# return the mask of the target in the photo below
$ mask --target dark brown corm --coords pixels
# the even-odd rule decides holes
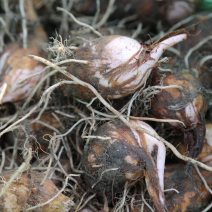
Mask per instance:
[[[163,192],[164,188],[164,168],[166,152],[164,144],[156,139],[144,133],[135,130],[128,127],[118,119],[107,123],[102,126],[95,132],[94,136],[108,137],[108,140],[104,140],[96,138],[90,140],[89,146],[85,146],[83,157],[83,165],[85,173],[84,178],[88,186],[99,192],[105,191],[110,196],[112,192],[120,192],[123,190],[124,186],[127,181],[137,181],[145,176],[148,191],[158,211],[164,211],[165,205],[165,200]],[[156,133],[149,125],[141,121],[136,121],[130,120],[131,124],[137,125],[151,132]],[[156,153],[157,162],[155,163],[151,154],[155,149],[155,145],[157,148],[157,155]]]
[[[179,123],[170,123],[174,129],[182,129],[184,133],[184,142],[190,157],[195,158],[201,153],[204,144],[205,130],[205,120],[204,118],[207,107],[207,101],[203,92],[203,87],[201,83],[192,74],[184,73],[178,69],[172,69],[172,73],[167,73],[165,77],[163,77],[162,84],[164,86],[173,85],[177,85],[182,86],[183,89],[174,88],[164,89],[157,95],[152,98],[150,112],[153,116],[157,118],[172,119],[176,119],[181,121],[185,124],[186,128],[182,127]],[[156,70],[155,70],[152,77],[152,85],[160,85],[162,75]]]

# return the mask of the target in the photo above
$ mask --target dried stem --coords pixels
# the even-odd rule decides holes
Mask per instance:
[[[69,59],[68,60],[64,60],[57,63],[55,64],[57,65],[61,65],[65,63],[73,63],[71,62],[77,63],[88,64],[88,61],[84,60]],[[34,74],[32,74],[21,80],[16,83],[19,84],[30,78],[34,76],[39,75],[43,73],[48,69],[51,67],[48,66],[46,67],[40,72],[38,72]]]
[[[15,42],[15,39],[11,33],[9,32],[7,23],[5,22],[3,18],[0,17],[0,21],[2,25],[5,32],[8,36],[12,42]]]
[[[189,68],[189,64],[188,60],[191,54],[196,50],[206,43],[210,40],[212,39],[212,35],[210,36],[209,36],[205,38],[202,40],[192,48],[190,48],[186,55],[185,54],[184,60],[186,67]]]
[[[181,52],[178,50],[172,47],[170,47],[165,51],[169,51],[173,53],[179,57],[181,56]]]
[[[17,138],[13,138],[15,139],[13,147],[14,147],[13,150],[12,158],[10,164],[10,166],[9,167],[5,167],[5,169],[9,170],[13,168],[17,155],[17,153],[18,147],[17,149],[18,143],[18,139]]]
[[[119,28],[123,27],[126,22],[127,24],[127,22],[135,20],[138,16],[139,15],[136,14],[126,17],[119,21],[119,23],[117,25],[118,29]]]
[[[53,160],[53,155],[51,155],[50,158],[49,163],[47,168],[46,173],[41,183],[39,184],[42,185],[44,183],[48,176],[51,169],[51,167]]]
[[[90,30],[100,37],[102,37],[101,33],[100,33],[97,31],[91,26],[87,24],[81,22],[74,17],[72,13],[69,12],[63,8],[57,7],[57,10],[60,11],[64,12],[70,16],[74,21],[75,22],[79,25],[89,28]]]
[[[212,208],[212,202],[211,204],[207,206],[208,207],[201,212],[206,212]]]
[[[144,197],[144,192],[142,187],[141,194],[141,196],[144,203],[152,212],[154,212],[154,211],[151,206],[147,203]]]
[[[14,123],[5,129],[1,132],[0,133],[0,137],[7,132],[11,131],[15,126],[23,121],[27,118],[41,106],[45,99],[46,95],[48,95],[49,91],[51,93],[55,88],[61,86],[63,84],[77,84],[74,82],[67,81],[63,81],[58,83],[57,83],[46,90],[41,97],[41,98],[38,104],[33,108],[32,108],[30,112]]]
[[[95,28],[100,28],[103,24],[107,23],[106,22],[113,10],[113,6],[115,2],[115,0],[109,0],[108,6],[106,11],[102,18],[94,27]]]
[[[5,161],[5,151],[1,151],[2,157],[0,168],[0,175],[2,173]]]
[[[96,0],[96,7],[97,9],[95,15],[93,19],[92,26],[93,26],[93,28],[96,23],[100,13],[100,0]]]
[[[191,16],[187,17],[189,18],[184,19],[181,21],[172,26],[168,31],[161,36],[164,36],[164,34],[167,34],[177,29],[178,29],[184,25],[188,23],[196,18],[197,18],[205,20],[212,18],[212,13],[208,14],[210,15],[204,16],[200,15],[203,13],[198,13],[200,14],[195,14]],[[151,39],[154,41],[160,38],[160,34],[155,36]],[[146,41],[149,42],[150,42],[150,40]]]
[[[204,184],[207,190],[212,194],[212,191],[209,187],[206,181],[202,175],[199,169],[196,165],[194,165],[197,172]]]
[[[66,37],[68,33],[69,28],[68,30],[68,26],[67,15],[66,13],[63,13],[62,21],[60,27],[59,31],[61,35],[62,34],[64,33]],[[67,5],[67,0],[62,0],[62,6],[65,8],[67,8],[67,11],[71,11],[72,5],[73,7],[74,0],[69,0],[69,2]]]
[[[8,121],[0,127],[0,130],[3,130],[4,128],[15,120],[17,119],[18,115],[18,113],[15,113],[14,116],[10,117]]]
[[[109,168],[111,169],[107,169],[102,172],[99,179],[98,178],[97,182],[95,182],[92,186],[93,189],[101,180],[104,174],[105,173],[111,171],[115,171],[119,169],[120,168]]]
[[[95,194],[91,195],[91,196],[86,199],[88,200],[85,200],[83,204],[78,210],[79,211],[83,209],[88,202],[96,196],[96,194]]]
[[[37,85],[35,87],[26,100],[22,107],[22,110],[24,110],[27,106],[31,100],[33,96],[34,96],[37,91],[42,85],[45,81],[46,80],[50,77],[56,74],[58,72],[55,70],[49,73],[41,79]]]
[[[87,193],[86,191],[81,198],[79,203],[75,211],[76,212],[78,211],[81,204],[84,198]]]
[[[27,48],[27,38],[28,34],[27,27],[27,21],[25,12],[24,7],[24,0],[19,0],[19,6],[21,14],[22,19],[22,23],[23,37],[23,48]]]
[[[136,30],[131,37],[131,38],[135,39],[140,33],[142,29],[142,23],[139,23]]]
[[[125,203],[126,197],[129,190],[128,186],[127,188],[128,182],[126,182],[124,190],[123,196],[120,202],[119,207],[114,211],[118,212],[119,210],[123,211],[123,209],[122,209]]]
[[[97,136],[93,136],[89,135],[91,136],[82,136],[82,138],[86,138],[95,139],[106,140],[110,140],[111,138],[112,137],[107,137]],[[86,145],[88,145],[87,142]]]
[[[181,193],[179,191],[173,188],[168,189],[164,190],[164,192],[173,191],[177,192],[175,193]]]
[[[212,55],[208,55],[204,57],[200,60],[199,65],[201,68],[206,61],[207,63],[207,61],[212,59]]]

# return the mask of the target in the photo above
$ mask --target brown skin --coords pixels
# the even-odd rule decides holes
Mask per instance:
[[[42,57],[45,57],[44,53],[43,53],[40,48],[37,44],[29,44],[28,48],[26,49],[20,47],[19,44],[15,43],[10,45],[9,45],[5,52],[10,52],[10,54],[7,58],[5,62],[5,64],[3,68],[3,75],[0,76],[0,86],[2,86],[5,81],[5,80],[4,80],[7,75],[5,72],[8,70],[14,74],[10,76],[16,75],[17,70],[21,69],[25,69],[32,70],[32,74],[33,74],[33,70],[38,66],[43,66],[43,69],[45,66],[34,60],[34,61],[28,58],[28,55],[31,54],[38,55]],[[37,81],[32,80],[34,79],[32,78],[29,79],[24,81],[21,85],[25,85],[27,82],[31,87],[25,92],[29,92],[36,86],[37,82]],[[14,82],[14,78],[11,77],[6,80],[7,86],[7,91],[10,91],[16,82],[15,80]],[[19,102],[25,100],[25,96],[23,96],[23,92],[21,91],[20,92],[20,93],[14,97],[11,101],[12,102]],[[21,87],[19,89],[21,90]]]
[[[174,212],[199,212],[204,210],[211,201],[211,195],[204,185],[198,174],[194,168],[192,171],[192,177],[185,180],[181,186],[176,189],[180,192],[178,194],[174,191],[169,191],[165,193],[167,211]],[[165,189],[175,188],[177,184],[178,185],[180,181],[184,180],[184,174],[185,164],[170,164],[166,166],[164,175]],[[141,208],[142,200],[140,194],[141,192],[139,188],[138,188],[134,203],[132,208],[129,201],[130,212],[140,212]],[[200,169],[201,173],[206,180],[210,188],[212,188],[212,183],[211,172],[204,170]],[[150,211],[148,207],[144,207],[144,212],[148,212]],[[153,207],[152,203],[148,202],[152,207]]]
[[[201,161],[206,157],[212,155],[212,148],[209,144],[205,143],[202,151],[201,154],[200,153],[197,159],[200,161]],[[211,160],[206,162],[204,163],[211,166],[212,162],[211,164]]]
[[[86,183],[90,188],[97,182],[93,189],[99,193],[103,191],[107,192],[107,197],[111,200],[112,196],[112,192],[122,192],[127,181],[135,181],[141,178],[145,175],[146,180],[148,184],[148,191],[154,202],[154,204],[158,211],[164,211],[164,208],[161,204],[159,200],[159,179],[157,173],[157,169],[153,160],[150,154],[147,149],[147,147],[141,148],[138,145],[135,137],[130,128],[126,126],[119,120],[114,120],[116,121],[106,123],[96,131],[94,135],[99,136],[107,137],[111,137],[111,140],[105,140],[93,139],[89,141],[89,145],[85,147],[83,157],[83,162],[82,167],[86,174],[84,174],[84,179]],[[118,170],[112,170],[107,172],[103,172],[112,168],[118,168]],[[101,174],[102,176],[101,181],[99,181]]]
[[[174,136],[173,139],[169,140],[176,148],[180,154],[184,155],[188,157],[188,150],[187,152],[186,147],[183,141],[183,136]],[[206,139],[205,138],[205,142],[201,153],[198,155],[197,160],[204,163],[205,164],[211,166],[211,160],[210,160],[206,162],[203,161],[205,157],[212,155],[212,147],[208,144]],[[170,157],[171,158],[168,158],[169,163],[171,160],[173,164],[173,160],[176,163],[183,163],[185,162],[181,160],[171,153],[168,157]]]
[[[208,122],[206,125],[206,132],[205,143],[203,149],[201,153],[198,157],[197,159],[205,164],[209,166],[212,166],[212,159],[210,158],[212,154],[212,145],[211,138],[212,140],[211,134],[212,130],[212,126],[211,122]]]
[[[2,67],[0,79],[0,87],[3,83],[7,83],[7,88],[5,94],[5,96],[13,94],[13,90],[18,93],[12,97],[11,102],[21,102],[25,100],[30,94],[30,93],[39,81],[32,77],[17,85],[16,89],[13,88],[17,81],[17,77],[13,77],[19,75],[18,71],[22,70],[29,70],[34,75],[34,68],[40,67],[40,69],[45,68],[45,66],[39,62],[28,58],[28,55],[31,54],[39,56],[45,58],[45,54],[40,45],[47,41],[47,36],[41,25],[38,24],[37,26],[32,28],[27,29],[28,31],[28,35],[27,48],[22,48],[22,43],[13,43],[7,46],[5,50],[0,56],[1,57],[5,53],[9,53],[9,54],[4,61],[4,66]],[[26,1],[24,5],[26,12],[26,17],[31,21],[38,21],[38,18],[30,1]],[[29,88],[26,90],[21,87],[28,84]],[[41,77],[42,79],[42,74]]]
[[[27,208],[30,204],[30,206],[34,206],[39,203],[43,203],[47,201],[57,194],[59,191],[52,181],[47,179],[41,186],[40,184],[42,181],[44,176],[39,173],[29,173],[23,172],[17,179],[13,181],[9,188],[0,198],[0,210],[6,212],[12,211],[17,212],[21,212],[23,208]],[[50,211],[55,212],[60,212],[64,211],[65,203],[70,199],[62,194],[58,194],[60,195],[48,204],[40,208],[40,212],[46,212]],[[16,171],[8,171],[10,172],[5,172],[1,174],[0,183],[0,191],[4,188],[4,183],[8,181],[15,172]]]
[[[137,42],[136,47],[130,57],[122,63],[116,66],[111,66],[112,62],[109,60],[113,60],[115,56],[112,53],[114,52],[110,48],[106,48],[107,44],[109,44],[113,41],[121,37],[117,35],[104,37],[88,41],[74,53],[74,58],[80,60],[84,60],[88,61],[88,64],[76,63],[69,63],[67,66],[67,71],[73,75],[81,80],[90,84],[95,87],[98,92],[105,98],[112,99],[117,99],[122,98],[129,95],[133,93],[143,84],[142,79],[139,78],[140,76],[144,77],[149,75],[149,70],[158,65],[155,59],[151,56],[154,51],[158,51],[158,54],[162,54],[166,48],[160,48],[159,46],[162,42],[171,37],[178,35],[186,36],[187,32],[183,29],[179,29],[181,30],[174,31],[166,35],[154,43],[148,44],[143,44],[142,42],[140,46]],[[66,96],[76,96],[83,99],[89,100],[95,97],[94,95],[88,88],[77,85],[72,86],[70,85],[65,85],[61,87],[64,92]],[[140,75],[142,71],[134,71],[134,74],[128,74],[132,70],[141,70],[141,66],[148,63],[148,61],[154,61],[155,64],[148,68],[144,67],[142,75]],[[124,48],[133,49],[135,44],[130,43]],[[95,76],[96,74],[101,76],[107,83],[101,83],[99,77]],[[67,80],[68,79],[61,74],[58,74],[58,78]],[[108,55],[114,56],[108,60],[107,61]],[[125,51],[124,49],[120,49],[120,52]],[[139,79],[140,83],[135,81]]]
[[[100,59],[100,60],[104,58],[102,54],[104,53],[104,47],[110,42],[120,36],[116,36],[111,36],[99,38],[98,40],[93,40],[92,42],[96,47],[96,51],[94,52],[89,44],[89,41],[84,44],[80,49],[76,51],[75,55],[75,59],[92,61],[88,64],[70,63],[68,67],[68,72],[72,74],[76,77],[92,85],[101,93],[103,97],[107,98],[111,98],[115,94],[123,94],[123,97],[131,93],[126,93],[125,89],[125,85],[133,81],[138,76],[131,77],[127,82],[125,81],[122,83],[117,84],[116,78],[122,74],[120,73],[127,72],[131,69],[140,65],[138,60],[130,65],[129,62],[133,60],[135,55],[132,56],[127,63],[117,67],[112,70],[107,74],[104,74],[106,69],[109,67],[103,65],[98,68],[100,72],[112,85],[111,87],[105,87],[100,85],[98,81],[94,76],[97,71],[97,67],[93,67],[92,62],[93,60]],[[95,97],[93,93],[88,88],[78,85],[72,86],[66,85],[61,87],[67,96],[76,96],[87,100],[91,99]],[[59,77],[64,78],[64,76],[59,73]],[[111,54],[108,51],[107,54]]]
[[[184,135],[176,136],[178,135],[174,135],[168,139],[171,144],[175,146],[175,147],[179,153],[188,157],[189,157],[189,153],[186,149],[186,147],[183,140],[184,140]],[[175,156],[173,152],[170,152],[168,156],[167,154],[167,159],[168,163],[181,163],[185,164],[185,161],[184,161],[180,159],[176,156]]]
[[[193,169],[191,174],[192,176],[191,178],[187,178],[177,189],[180,193],[173,192],[171,191],[166,193],[166,204],[168,211],[177,212],[197,212],[201,211],[209,204],[211,195],[204,185],[201,179],[195,169]],[[165,175],[165,189],[169,189],[175,187],[176,184],[180,184],[178,183],[184,179],[183,169],[184,170],[185,169],[185,165],[179,164],[171,164],[166,166]],[[212,187],[212,183],[211,172],[204,170],[199,169],[201,170],[200,171],[203,176],[208,184],[211,189]]]
[[[207,102],[204,97],[200,90],[202,86],[200,82],[196,78],[189,74],[183,73],[177,69],[172,69],[172,73],[167,73],[167,76],[163,80],[163,86],[174,85],[179,85],[183,87],[183,90],[175,88],[168,89],[164,89],[158,94],[153,97],[151,103],[152,106],[149,112],[153,116],[157,118],[172,119],[176,119],[181,121],[185,124],[186,128],[184,128],[179,124],[172,127],[177,130],[181,129],[184,133],[184,140],[186,147],[190,157],[195,158],[201,153],[204,144],[205,130],[205,122],[204,117],[207,107]],[[196,102],[192,105],[196,107],[196,115],[195,122],[191,121],[185,109],[188,104],[192,103],[196,98]],[[155,68],[152,78],[151,86],[159,85],[162,74],[161,76]],[[187,172],[190,168],[190,165],[187,166]],[[175,108],[176,104],[177,106],[176,110]]]

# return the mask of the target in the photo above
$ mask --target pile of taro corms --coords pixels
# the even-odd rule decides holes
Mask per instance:
[[[189,212],[212,211],[212,106],[212,22],[211,3],[205,1],[125,0],[38,0],[2,0],[0,6],[0,212],[25,212],[29,211],[50,212],[141,212]]]

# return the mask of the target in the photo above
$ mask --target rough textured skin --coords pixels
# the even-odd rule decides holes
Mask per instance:
[[[131,129],[127,127],[119,120],[114,120],[116,121],[106,123],[97,130],[94,135],[112,138],[109,140],[104,140],[94,139],[90,140],[89,145],[84,147],[83,162],[82,166],[85,172],[84,178],[88,186],[99,192],[105,191],[110,197],[112,192],[122,192],[126,181],[136,181],[144,175],[148,186],[147,187],[150,194],[158,211],[164,211],[164,202],[161,204],[160,197],[164,198],[161,189],[157,169],[152,157],[149,152],[147,145],[148,141],[146,140],[145,135],[139,134],[139,139],[141,139],[142,147],[140,146],[138,141]],[[112,168],[117,170],[106,171]]]
[[[155,44],[140,44],[135,40],[128,37],[115,35],[113,36],[102,37],[94,40],[88,41],[74,53],[74,58],[76,59],[88,61],[88,64],[70,63],[67,68],[69,73],[82,80],[94,86],[103,97],[111,99],[117,99],[122,98],[134,92],[143,85],[145,84],[152,69],[158,65],[157,62],[161,55],[167,48],[176,44],[177,43],[182,41],[188,37],[184,30],[179,30],[174,32],[170,33],[154,43]],[[61,86],[67,96],[77,96],[77,98],[81,98],[92,99],[94,96],[92,92],[88,91],[85,87],[65,85],[67,86]],[[65,78],[60,73],[59,78]]]
[[[211,201],[211,195],[207,189],[205,187],[202,181],[197,173],[195,169],[193,169],[191,175],[192,173],[192,177],[185,180],[181,186],[177,187],[179,194],[173,191],[170,191],[166,193],[166,204],[168,211],[177,212],[196,212],[203,211],[206,207]],[[177,184],[179,184],[180,181],[184,180],[184,173],[185,165],[179,164],[171,164],[166,166],[165,175],[165,189],[175,188]],[[200,169],[201,173],[205,179],[208,184],[211,189],[212,187],[212,183],[211,172],[204,170]]]
[[[91,186],[98,178],[98,170],[103,171],[110,168],[119,168],[115,171],[106,172],[103,176],[102,180],[94,188],[97,190],[102,191],[102,187],[107,192],[111,191],[112,187],[112,181],[114,180],[114,189],[115,189],[121,192],[126,181],[125,172],[131,171],[140,175],[140,177],[143,176],[144,166],[143,161],[140,155],[140,151],[139,147],[131,130],[123,125],[123,124],[117,121],[113,123],[109,122],[98,129],[94,135],[103,136],[109,136],[113,139],[107,141],[96,139],[91,139],[89,146],[85,146],[84,153],[84,157],[85,171],[90,173],[96,177],[87,181]],[[133,157],[134,165],[128,163],[124,158],[128,156]],[[101,165],[99,168],[93,167],[93,165]],[[85,175],[85,178],[90,177]]]
[[[93,85],[104,97],[111,98],[118,98],[123,97],[131,93],[136,90],[133,85],[128,85],[138,78],[139,70],[138,72],[139,64],[139,55],[143,47],[136,41],[127,37],[121,36],[108,36],[101,38],[95,40],[86,42],[75,54],[75,59],[88,60],[90,64],[80,64],[74,63],[69,65],[68,70],[69,72],[78,78]],[[80,96],[87,99],[95,96],[86,88],[81,88],[78,85],[73,87],[70,86],[66,86],[66,94],[70,96],[69,92],[76,96]],[[115,48],[110,47],[113,42],[120,44],[118,46],[114,45]],[[137,85],[134,86],[137,88]]]
[[[190,74],[185,74],[177,69],[172,69],[173,73],[167,73],[165,78],[163,80],[163,86],[174,85],[179,85],[183,87],[183,90],[178,89],[178,88],[164,89],[158,94],[153,97],[151,103],[152,106],[149,112],[156,118],[173,119],[177,119],[185,123],[186,129],[182,128],[184,132],[184,141],[190,157],[195,158],[201,153],[204,144],[205,130],[205,122],[204,117],[207,107],[207,102],[204,95],[201,91],[202,84],[194,77]],[[152,80],[152,85],[159,85],[161,76],[155,69]],[[180,124],[170,124],[175,128],[181,128]]]
[[[180,192],[178,194],[174,191],[169,191],[165,193],[167,211],[172,212],[199,212],[204,210],[211,202],[211,195],[204,185],[202,181],[199,176],[195,170],[192,171],[192,177],[185,180],[181,186],[176,188],[176,185],[178,185],[180,181],[184,180],[184,174],[185,165],[181,164],[170,164],[166,166],[164,178],[165,185],[165,189],[175,188]],[[136,195],[133,207],[130,208],[132,212],[140,212],[141,208],[142,200],[140,195],[140,191],[138,189],[138,195]],[[201,173],[206,180],[210,188],[212,188],[212,183],[211,172],[200,169]],[[148,207],[144,208],[144,212],[151,212]],[[132,205],[129,203],[130,207]],[[151,203],[150,204],[152,207]]]
[[[59,190],[57,188],[51,180],[46,180],[42,186],[40,184],[42,181],[44,176],[38,173],[34,173],[30,174],[26,173],[22,173],[17,179],[13,181],[8,190],[0,198],[0,211],[9,212],[13,211],[14,212],[20,212],[30,206],[34,206],[40,203],[44,203],[53,197],[57,194]],[[44,212],[61,212],[65,211],[65,206],[70,199],[62,194],[58,194],[60,195],[51,202],[51,203],[39,208],[39,211]],[[3,189],[4,185],[10,178],[14,173],[14,171],[8,171],[10,172],[5,172],[1,174],[0,181],[0,191]]]

